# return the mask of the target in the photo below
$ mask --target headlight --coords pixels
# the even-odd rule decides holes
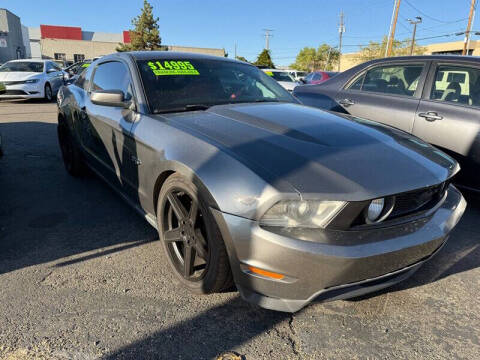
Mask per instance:
[[[38,83],[39,81],[39,79],[32,79],[24,81],[25,84],[29,84]]]
[[[379,199],[372,200],[367,210],[367,215],[366,217],[368,222],[373,222],[377,221],[382,213],[385,206],[385,199],[381,198]]]
[[[267,211],[260,220],[260,226],[299,228],[325,228],[332,219],[342,210],[346,203],[342,201],[322,201],[314,200],[300,201],[295,200],[291,201],[280,201]]]

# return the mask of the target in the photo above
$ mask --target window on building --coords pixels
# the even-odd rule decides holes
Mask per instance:
[[[64,53],[54,53],[54,58],[55,60],[59,60],[63,61],[66,60],[66,54]]]
[[[85,55],[83,54],[74,54],[74,63],[81,62],[85,60]]]

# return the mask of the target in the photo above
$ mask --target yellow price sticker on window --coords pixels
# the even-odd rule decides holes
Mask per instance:
[[[173,75],[198,75],[200,74],[196,68],[188,61],[177,61],[174,60],[170,61],[149,61],[148,65],[156,76]]]
[[[273,72],[269,71],[264,72],[269,76],[273,76]]]

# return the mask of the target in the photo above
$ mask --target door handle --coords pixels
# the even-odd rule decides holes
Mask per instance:
[[[338,101],[340,105],[342,105],[346,107],[350,106],[355,104],[355,102],[350,99],[346,98],[344,99],[342,99]]]
[[[428,111],[427,112],[418,114],[419,117],[425,118],[425,120],[432,122],[438,120],[442,120],[443,118],[443,117],[438,115],[436,112]]]

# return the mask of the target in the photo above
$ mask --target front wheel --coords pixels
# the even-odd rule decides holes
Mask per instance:
[[[165,251],[170,265],[178,280],[193,293],[203,294],[217,292],[230,287],[233,283],[228,257],[222,237],[215,221],[205,200],[206,196],[191,181],[179,174],[173,174],[165,182],[160,192],[157,207],[157,221],[160,240]]]
[[[52,102],[53,98],[53,92],[50,84],[47,83],[45,86],[44,93],[44,97],[47,102]]]

